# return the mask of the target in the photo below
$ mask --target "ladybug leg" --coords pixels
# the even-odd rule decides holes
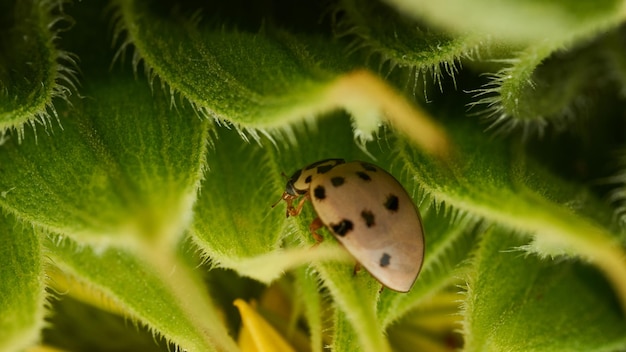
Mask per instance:
[[[286,217],[287,219],[290,215],[291,210],[293,209],[293,204],[292,206],[293,200],[294,199],[288,198],[290,199],[286,199],[287,206],[286,211]]]
[[[304,204],[309,198],[308,194],[305,194],[298,203],[296,207],[294,207],[289,203],[287,210],[288,214],[288,216],[295,216],[299,215],[302,209]]]
[[[314,246],[318,245],[323,241],[323,237],[319,234],[318,235],[317,230],[323,227],[324,225],[320,218],[316,217],[312,222],[309,227],[309,229],[312,235],[316,242]]]
[[[358,262],[357,262],[354,267],[353,272],[353,276],[356,276],[357,274],[361,269],[361,264]]]
[[[384,285],[381,285],[381,287],[378,292],[380,295],[382,293],[385,287]]]
[[[280,201],[284,200],[287,204],[286,213],[286,217],[288,218],[292,212],[296,212],[293,206],[293,202],[296,197],[291,195],[286,192],[284,192],[279,200],[270,206],[273,208],[280,203]],[[297,215],[297,214],[298,213],[294,214]]]

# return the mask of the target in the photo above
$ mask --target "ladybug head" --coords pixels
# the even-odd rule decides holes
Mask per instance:
[[[297,189],[295,188],[294,183],[295,182],[293,178],[292,178],[287,181],[284,192],[289,195],[294,197],[299,195],[299,193]]]
[[[286,184],[285,189],[281,197],[277,202],[272,205],[273,209],[281,200],[285,200],[288,204],[288,208],[291,207],[291,201],[298,196],[298,192],[294,185],[294,181],[298,178],[293,176],[292,177],[288,179]],[[282,175],[283,177],[287,178],[287,177],[283,172]]]

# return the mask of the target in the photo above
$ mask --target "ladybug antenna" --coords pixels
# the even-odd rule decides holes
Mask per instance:
[[[288,196],[290,196],[286,191],[281,195],[280,199],[270,206],[273,208],[281,202],[281,200],[283,200],[287,201],[290,197]],[[283,172],[281,170],[281,176],[287,181],[287,185],[291,184],[290,183],[290,177]],[[289,203],[288,201],[289,206],[291,205],[290,201]]]
[[[285,193],[283,193],[283,194],[279,200],[273,204],[272,203],[271,208],[274,208],[281,200],[285,200]],[[287,181],[289,180],[289,176],[288,176],[283,172],[281,170],[281,176],[287,180]]]
[[[271,208],[273,208],[284,199],[284,194],[283,194],[278,201],[271,205]]]

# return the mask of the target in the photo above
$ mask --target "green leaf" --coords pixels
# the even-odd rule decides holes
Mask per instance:
[[[604,51],[607,62],[607,68],[611,78],[617,82],[619,87],[623,87],[626,81],[626,58],[623,54],[623,37],[624,29],[622,26],[619,30],[609,33],[606,37]],[[623,97],[623,92],[619,95]]]
[[[285,270],[307,263],[313,260],[346,259],[345,253],[337,248],[321,248],[315,251],[304,249],[280,250],[286,232],[293,232],[292,221],[285,221],[285,212],[282,204],[272,209],[272,204],[279,200],[284,189],[285,180],[280,178],[282,167],[277,165],[281,157],[270,146],[264,147],[256,143],[242,143],[242,139],[234,130],[217,129],[215,147],[207,155],[208,170],[203,181],[199,199],[196,205],[194,220],[191,229],[192,239],[203,251],[203,256],[218,266],[237,270],[240,274],[268,283],[280,277]],[[289,165],[307,165],[303,160]],[[343,128],[339,131],[350,133],[348,129]],[[352,144],[352,140],[348,138],[347,145]],[[269,140],[263,138],[264,143],[269,144]]]
[[[463,298],[456,287],[450,287],[429,298],[416,309],[409,312],[386,330],[394,352],[408,352],[418,350],[422,351],[443,352],[450,351],[451,346],[462,346],[462,337],[458,332],[462,317],[459,313],[459,302]]]
[[[85,242],[104,245],[112,242],[134,246],[140,241],[159,243],[175,243],[189,222],[203,163],[208,126],[189,110],[182,107],[176,110],[171,109],[169,101],[161,90],[151,91],[145,83],[135,81],[127,75],[115,72],[107,78],[101,77],[85,83],[85,91],[89,98],[72,100],[74,104],[59,111],[64,116],[73,116],[62,120],[63,129],[52,134],[39,137],[37,142],[31,139],[19,144],[14,139],[6,142],[0,154],[0,166],[0,189],[11,190],[0,201],[0,205],[14,214],[20,219],[58,233],[66,234]]]
[[[298,40],[286,32],[268,32],[254,33],[220,28],[221,24],[208,24],[197,16],[190,19],[179,13],[172,13],[163,18],[162,9],[149,1],[116,1],[119,12],[117,21],[118,31],[122,31],[128,36],[126,40],[135,46],[136,61],[140,58],[153,74],[159,75],[175,92],[180,92],[196,106],[202,109],[207,116],[224,119],[243,126],[262,126],[277,125],[291,115],[309,114],[316,101],[322,99],[323,88],[335,77],[319,68],[316,60]],[[192,65],[181,65],[182,60]],[[249,73],[249,68],[254,68],[254,74]],[[336,47],[329,52],[338,52]]]
[[[378,65],[378,71],[388,64],[388,74],[397,68],[407,68],[409,72],[404,77],[407,88],[415,94],[420,84],[424,84],[430,78],[441,86],[443,75],[453,76],[458,71],[461,59],[471,57],[477,52],[485,38],[480,38],[476,36],[453,36],[432,30],[401,14],[391,7],[378,1],[371,1],[364,3],[352,0],[343,0],[338,2],[338,7],[335,14],[339,36],[347,36],[354,41],[350,44],[354,51],[361,51],[372,61],[371,66]]]
[[[517,248],[528,243],[500,227],[493,227],[482,238],[479,250],[476,254],[475,272],[469,282],[466,302],[465,323],[465,351],[532,351],[536,350],[547,351],[579,350],[583,351],[609,351],[623,349],[626,344],[626,321],[608,284],[590,267],[571,261],[542,260],[534,256],[523,255]]]
[[[0,212],[0,345],[0,349],[4,351],[16,351],[25,349],[33,345],[39,340],[40,332],[44,324],[44,312],[45,292],[42,251],[40,240],[38,236],[31,227],[18,223],[13,216]]]
[[[296,293],[294,299],[301,307],[308,326],[310,338],[310,350],[313,352],[322,352],[325,344],[323,339],[324,337],[324,321],[325,313],[328,309],[324,303],[323,298],[319,290],[319,279],[316,274],[309,268],[301,267],[295,271],[296,280],[295,281]]]
[[[513,54],[510,59],[505,60],[506,66],[490,77],[490,82],[482,88],[472,91],[477,99],[469,105],[487,107],[481,113],[490,124],[489,128],[506,135],[521,130],[525,138],[536,135],[543,136],[550,125],[560,130],[580,125],[571,122],[584,120],[603,89],[614,89],[608,86],[606,66],[597,64],[604,62],[609,51],[612,34],[603,36],[590,43],[562,52],[560,46],[542,43],[533,44]]]
[[[530,315],[547,316],[543,302],[527,301],[502,330],[484,330],[498,314],[482,315],[481,309],[499,311],[511,295],[537,289],[535,278],[546,278],[582,292],[587,308],[600,299],[598,315],[581,319],[587,323],[605,318],[621,329],[625,320],[617,312],[626,306],[626,252],[623,232],[610,217],[617,211],[600,200],[607,187],[588,184],[614,162],[608,152],[623,143],[620,92],[623,88],[621,30],[598,36],[621,22],[621,4],[603,2],[586,11],[587,4],[476,1],[469,5],[451,2],[433,4],[403,2],[413,10],[397,12],[381,3],[355,4],[347,0],[333,2],[326,13],[315,1],[302,8],[289,1],[263,3],[240,0],[208,3],[144,0],[112,1],[114,45],[106,32],[105,0],[63,4],[75,20],[73,28],[62,32],[40,26],[64,18],[60,7],[36,7],[50,2],[11,3],[2,7],[0,77],[17,100],[0,104],[2,109],[31,111],[48,105],[60,52],[76,52],[82,75],[80,93],[48,110],[59,114],[59,124],[32,138],[22,138],[21,123],[0,129],[0,208],[10,217],[11,233],[35,231],[55,234],[45,241],[45,255],[33,250],[21,264],[51,258],[54,267],[45,268],[53,287],[104,310],[113,310],[182,349],[232,350],[241,321],[231,302],[263,296],[264,284],[296,276],[298,310],[274,325],[279,332],[302,332],[303,318],[308,323],[313,351],[328,345],[337,350],[389,350],[408,345],[430,351],[461,347],[452,332],[455,292],[461,276],[470,283],[466,314],[471,349],[488,349],[492,334],[523,334],[525,321],[538,340],[554,334],[554,346],[570,337],[552,332],[553,320],[530,321]],[[272,208],[286,186],[280,172],[289,174],[308,163],[330,157],[371,161],[392,173],[405,186],[422,212],[427,241],[423,270],[411,293],[379,292],[380,284],[365,271],[354,274],[354,262],[329,232],[322,230],[325,242],[315,247],[308,227],[316,215],[308,203],[300,216],[285,218],[284,203]],[[582,122],[575,149],[541,140],[526,147],[512,138],[490,139],[476,119],[467,118],[466,105],[474,105],[472,113],[485,114],[484,102],[517,125]],[[455,63],[471,54],[473,72],[438,76],[441,90],[430,93],[424,111],[392,86],[417,96],[418,73],[462,69]],[[591,330],[578,335],[589,345],[590,335],[608,350],[622,350],[626,344],[611,331]],[[521,278],[511,278],[505,264],[492,268],[510,246],[519,247],[514,262]],[[552,303],[553,317],[578,317],[582,308]],[[600,105],[585,105],[593,119],[582,120],[578,102],[601,95]],[[110,69],[112,59],[123,63],[132,45],[134,69]],[[485,286],[508,282],[501,297],[489,289],[489,302],[469,300],[486,296]],[[475,249],[475,240],[491,227],[481,245],[496,240],[498,250]],[[507,339],[506,349],[528,347],[527,340]],[[491,86],[482,86],[496,63],[500,65]],[[84,316],[75,322],[96,330],[99,325]],[[32,45],[43,55],[34,55],[24,36],[43,39]],[[27,237],[9,240],[21,248],[31,248]],[[502,243],[520,232],[531,240]],[[79,285],[57,286],[61,278],[77,280]],[[239,275],[259,280],[251,290]],[[47,39],[63,33],[56,50]],[[25,55],[30,55],[36,71],[28,71]],[[288,340],[296,347],[308,345],[300,338]],[[485,95],[455,93],[452,87]],[[203,257],[210,265],[197,265],[196,256]],[[207,284],[196,278],[206,270]],[[35,332],[39,320],[25,328]],[[387,74],[382,78],[362,67]],[[143,64],[148,76],[136,72]],[[476,286],[483,295],[471,295]]]
[[[363,322],[358,326],[353,326],[351,320],[343,310],[335,310],[334,323],[333,321],[334,331],[333,342],[330,348],[335,351],[341,351],[353,349],[365,351],[374,351],[376,347],[381,351],[389,351],[390,347],[387,342],[380,337],[381,333],[380,331],[376,331],[374,336],[371,337],[376,341],[363,340],[364,334],[361,334],[356,330],[364,325],[368,325],[371,322]],[[371,319],[370,318],[361,316],[361,318]],[[369,328],[366,332],[372,332]],[[359,315],[356,312],[352,315]],[[358,344],[354,342],[358,340]]]
[[[57,117],[54,98],[66,99],[74,87],[75,75],[75,58],[67,52],[56,47],[59,23],[65,20],[62,10],[62,1],[45,0],[39,1],[10,1],[3,2],[0,6],[0,34],[3,38],[0,42],[0,137],[8,130],[15,130],[19,138],[24,138],[24,124],[34,127],[38,124],[42,124],[46,130],[52,116]]]
[[[355,71],[356,66],[342,54],[343,50],[337,43],[321,36],[296,35],[269,26],[258,33],[224,29],[222,23],[212,24],[200,20],[198,15],[190,19],[171,9],[167,17],[163,16],[163,9],[145,0],[129,1],[117,1],[117,36],[126,36],[122,44],[121,53],[131,43],[135,48],[134,63],[143,62],[149,75],[160,77],[174,92],[179,93],[204,115],[222,122],[226,122],[246,131],[258,140],[260,133],[268,135],[283,130],[291,134],[292,124],[319,114],[342,108],[351,113],[355,123],[355,136],[362,142],[371,140],[384,116],[406,133],[419,145],[433,153],[446,154],[448,148],[446,135],[431,118],[411,104],[377,77],[362,71]]]
[[[621,22],[623,7],[623,3],[615,0],[596,1],[592,3],[588,2],[551,0],[538,2],[531,0],[518,1],[514,0],[506,1],[480,0],[469,2],[461,0],[450,0],[440,1],[436,3],[425,0],[385,0],[403,12],[422,19],[443,30],[458,33],[485,33],[504,40],[522,41],[526,42],[552,40],[559,40],[576,36],[588,36],[615,26]]]
[[[455,131],[454,139],[459,149],[465,151],[456,156],[453,162],[445,165],[417,153],[399,140],[400,156],[409,167],[408,172],[420,180],[420,188],[438,203],[443,204],[463,213],[503,225],[511,230],[531,234],[534,240],[528,249],[543,256],[556,256],[577,257],[589,261],[602,270],[614,287],[622,305],[626,308],[626,265],[624,248],[617,243],[620,234],[612,225],[610,218],[611,212],[607,205],[596,200],[589,190],[566,182],[549,173],[522,153],[519,147],[508,147],[495,141],[487,141],[476,127],[459,120],[450,120],[448,126],[450,131]],[[566,205],[580,203],[585,205],[574,210]]]
[[[376,302],[381,285],[373,279],[367,271],[363,270],[354,275],[354,265],[330,263],[320,263],[315,266],[338,307],[336,311],[334,324],[335,328],[333,339],[333,349],[339,351],[346,350],[357,341],[362,351],[390,351],[390,347],[383,333],[384,331],[376,317]]]
[[[157,339],[153,333],[144,326],[133,325],[130,330],[131,325],[126,317],[117,314],[106,310],[102,310],[73,298],[75,287],[71,287],[71,296],[65,295],[55,297],[50,303],[50,310],[54,312],[47,320],[47,328],[43,330],[42,345],[50,347],[47,349],[42,348],[38,350],[53,351],[105,350],[110,351],[132,350],[150,352],[171,351],[175,346],[166,344],[162,339]],[[55,280],[63,276],[54,276]]]
[[[480,106],[481,110],[477,114],[487,119],[491,125],[490,129],[505,134],[520,131],[525,137],[544,134],[549,125],[561,130],[584,117],[597,89],[605,87],[607,74],[601,64],[607,56],[604,40],[600,35],[617,27],[622,21],[623,4],[616,1],[595,2],[591,9],[587,3],[553,1],[537,3],[533,1],[476,1],[470,2],[446,1],[436,4],[420,1],[388,0],[405,13],[409,13],[433,25],[444,33],[456,32],[455,42],[463,42],[465,38],[469,43],[482,41],[477,55],[484,55],[503,65],[494,73],[488,73],[489,81],[480,88],[471,90],[475,95],[475,100],[468,104],[473,107]],[[599,36],[601,38],[590,45],[586,42]]]
[[[130,318],[148,326],[152,330],[164,336],[167,340],[185,349],[203,351],[227,350],[234,351],[236,348],[216,310],[209,301],[200,282],[185,261],[175,256],[159,253],[157,257],[150,261],[128,251],[120,249],[108,249],[97,252],[88,247],[80,248],[77,243],[68,239],[46,240],[46,248],[49,256],[57,267],[101,296],[111,301],[117,306]]]

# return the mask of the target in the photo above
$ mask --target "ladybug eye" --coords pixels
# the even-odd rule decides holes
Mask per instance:
[[[294,196],[298,195],[298,190],[295,189],[294,185],[292,180],[289,180],[286,185],[285,189],[285,193],[290,194],[288,195]]]

